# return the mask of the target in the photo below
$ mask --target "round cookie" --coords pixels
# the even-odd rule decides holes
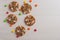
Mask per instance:
[[[24,35],[25,33],[25,28],[22,26],[17,26],[15,30],[15,34],[19,37]]]
[[[30,4],[26,3],[25,3],[21,6],[20,11],[24,14],[29,14],[32,9],[32,6]]]
[[[8,23],[11,25],[15,24],[17,22],[17,18],[16,15],[12,14],[9,14],[7,18],[6,18]]]
[[[26,25],[31,26],[35,23],[35,18],[31,15],[29,15],[25,17],[24,21]]]
[[[14,1],[9,4],[9,8],[12,12],[16,12],[19,7],[19,4],[15,1]]]

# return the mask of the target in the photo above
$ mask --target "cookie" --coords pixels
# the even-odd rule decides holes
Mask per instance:
[[[16,12],[19,7],[19,4],[15,1],[14,1],[9,4],[9,8],[12,12]]]
[[[12,14],[9,14],[7,18],[6,18],[8,23],[11,25],[15,24],[17,22],[17,18],[16,15]]]
[[[24,35],[25,33],[25,28],[22,26],[17,26],[15,30],[15,32],[16,36],[20,37]]]
[[[30,4],[26,3],[25,3],[21,6],[20,11],[24,14],[29,14],[32,9],[32,6]]]
[[[31,15],[29,15],[25,17],[24,21],[27,26],[32,26],[35,22],[35,18]]]

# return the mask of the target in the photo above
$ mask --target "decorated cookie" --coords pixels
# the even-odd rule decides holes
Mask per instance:
[[[6,18],[8,23],[12,26],[14,24],[17,22],[17,18],[16,15],[12,14],[9,14],[7,18]]]
[[[12,12],[16,12],[19,7],[19,4],[15,1],[14,1],[9,4],[9,8]]]
[[[26,3],[25,3],[21,6],[20,11],[24,14],[29,14],[32,9],[32,6],[30,4]]]
[[[29,15],[25,17],[24,21],[26,25],[31,26],[35,23],[35,18],[31,15]]]
[[[25,33],[25,28],[22,26],[17,26],[15,30],[16,37],[17,35],[19,37],[24,35]]]

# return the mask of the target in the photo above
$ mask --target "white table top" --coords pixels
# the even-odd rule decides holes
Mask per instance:
[[[7,7],[5,9],[4,4],[8,4],[7,5],[12,1],[14,0],[0,0],[0,40],[60,40],[60,0],[33,0],[33,2],[31,4],[33,8],[33,9],[31,13],[36,19],[36,23],[32,26],[30,31],[27,31],[25,35],[23,37],[17,38],[16,39],[16,35],[13,33],[11,33],[11,30],[16,28],[16,26],[21,25],[26,26],[24,27],[29,27],[25,25],[23,21],[25,21],[22,19],[24,19],[26,15],[18,16],[18,13],[20,12],[14,12],[14,13],[9,11]],[[8,10],[10,14],[11,13],[16,14],[18,18],[18,22],[14,25],[12,26],[14,27],[9,27],[9,25],[8,24],[3,22],[3,20],[9,15],[4,13],[7,12]],[[20,0],[15,0],[20,3],[21,6],[23,1],[21,0]],[[34,6],[35,3],[39,4],[38,5],[38,6],[36,9]],[[37,30],[37,32],[32,31],[36,28]],[[27,0],[27,1],[28,1],[29,0]]]

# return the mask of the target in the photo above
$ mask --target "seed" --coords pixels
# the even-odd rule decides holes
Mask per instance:
[[[23,14],[19,13],[18,16],[19,14],[19,16]]]
[[[10,31],[13,33],[16,31],[14,30]]]
[[[3,22],[7,22],[6,18]]]
[[[6,3],[4,6],[5,7],[7,7]]]
[[[37,5],[39,4],[35,4],[35,7],[39,6]]]

